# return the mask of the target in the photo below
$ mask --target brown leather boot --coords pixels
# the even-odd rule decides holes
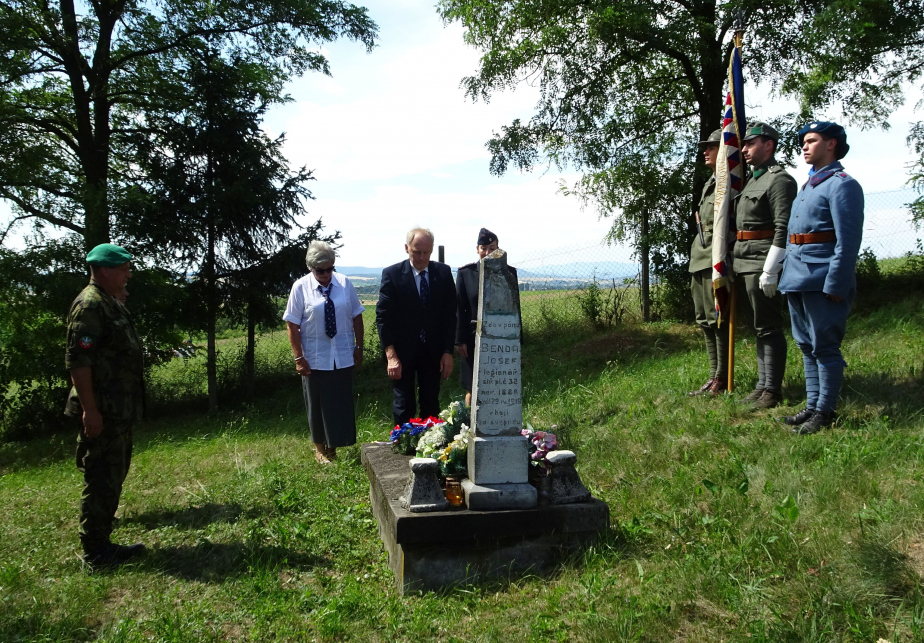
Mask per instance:
[[[716,378],[713,382],[706,393],[709,397],[715,397],[727,392],[727,381],[723,379]]]
[[[690,397],[698,396],[704,394],[712,385],[716,378],[711,378],[704,383],[700,388],[689,392],[688,395]]]
[[[742,402],[747,403],[751,403],[755,402],[760,398],[764,391],[764,389],[759,388],[755,388],[752,392],[743,398],[742,397]]]
[[[752,409],[757,410],[768,409],[773,408],[781,404],[783,398],[781,393],[777,393],[768,389],[763,391],[762,395],[752,404]]]

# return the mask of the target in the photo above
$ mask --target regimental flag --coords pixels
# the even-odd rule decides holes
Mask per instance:
[[[740,133],[746,123],[744,108],[742,67],[739,46],[734,46],[729,64],[728,89],[722,125],[723,132],[717,159],[713,242],[712,246],[713,276],[717,322],[719,326],[727,318],[731,280],[728,267],[727,256],[730,247],[729,238],[735,215],[734,210],[735,198],[744,187],[745,167],[740,148]]]

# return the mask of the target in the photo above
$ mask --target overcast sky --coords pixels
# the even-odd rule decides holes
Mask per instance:
[[[369,55],[361,45],[345,41],[333,43],[324,50],[330,61],[332,76],[308,75],[289,85],[293,103],[272,110],[264,124],[271,135],[287,134],[286,154],[292,165],[313,168],[317,180],[309,185],[316,199],[308,203],[308,220],[322,219],[327,229],[342,232],[339,265],[381,267],[403,259],[404,232],[416,225],[430,227],[446,250],[447,263],[456,267],[473,260],[478,229],[485,226],[497,233],[512,262],[541,255],[556,255],[551,264],[580,260],[560,250],[592,246],[602,241],[611,223],[558,191],[560,182],[573,184],[576,174],[562,175],[553,170],[494,177],[488,171],[489,156],[484,145],[496,131],[516,118],[530,119],[538,96],[537,89],[525,86],[494,96],[488,105],[465,98],[459,81],[477,71],[479,53],[464,44],[460,25],[444,26],[432,6],[418,0],[371,0],[364,3],[380,29],[379,46]],[[848,131],[851,150],[844,165],[868,192],[901,188],[907,180],[906,164],[912,159],[904,142],[912,112],[908,106],[891,118],[891,133]],[[748,86],[748,116],[766,118],[791,110],[793,105],[762,97],[765,93]],[[629,261],[629,249],[611,249],[612,261]],[[807,172],[801,163],[794,173],[801,184]]]

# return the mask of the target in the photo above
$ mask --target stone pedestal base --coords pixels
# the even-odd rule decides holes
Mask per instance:
[[[528,479],[529,455],[529,444],[527,438],[521,435],[514,436],[499,436],[475,437],[469,445],[467,457],[468,469],[472,481],[477,484],[494,486],[499,484],[526,483]]]
[[[410,457],[393,454],[388,444],[363,444],[362,461],[369,477],[371,507],[400,592],[430,590],[499,578],[510,579],[523,575],[553,572],[563,558],[579,551],[595,541],[600,533],[610,528],[607,504],[593,498],[586,502],[513,510],[478,511],[459,507],[426,513],[413,513],[402,507],[399,499],[408,482]]]
[[[529,483],[517,483],[478,485],[467,478],[462,481],[462,487],[465,494],[466,505],[472,510],[487,511],[509,509],[525,509],[537,507],[537,489]]]

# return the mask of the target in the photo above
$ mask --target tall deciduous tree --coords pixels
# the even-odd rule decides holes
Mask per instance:
[[[708,175],[695,146],[720,124],[731,32],[737,12],[742,11],[748,25],[745,67],[752,78],[782,83],[801,50],[801,19],[810,4],[784,0],[722,2],[718,0],[526,0],[511,2],[484,2],[480,0],[442,0],[438,6],[444,21],[460,21],[466,29],[466,42],[484,51],[478,73],[462,82],[470,98],[484,100],[523,81],[538,85],[542,93],[534,115],[527,124],[518,120],[505,127],[487,144],[492,154],[491,171],[500,175],[512,166],[526,171],[543,162],[580,169],[583,177],[568,190],[597,206],[602,216],[616,216],[610,236],[617,240],[632,239],[643,260],[650,248],[656,269],[666,271],[686,252],[693,234],[691,208]]]
[[[239,59],[252,62],[281,79],[310,70],[328,72],[328,61],[314,47],[342,36],[372,47],[377,29],[363,8],[338,0],[273,0],[269,2],[166,0],[158,3],[143,0],[61,1],[53,5],[41,0],[5,0],[0,3],[0,197],[12,202],[17,220],[31,220],[40,226],[48,224],[82,234],[87,248],[110,240],[112,227],[110,205],[121,198],[115,153],[122,154],[138,114],[171,93],[164,87],[172,81],[169,52],[205,37],[234,49]]]

